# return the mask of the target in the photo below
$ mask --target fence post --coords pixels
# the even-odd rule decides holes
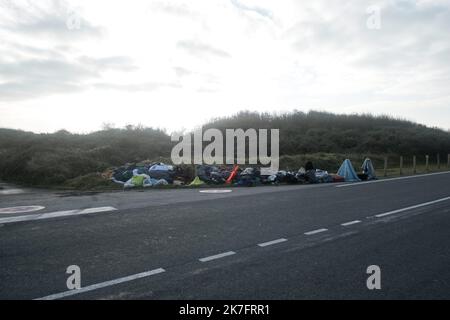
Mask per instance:
[[[414,154],[413,159],[413,174],[416,174],[416,157]]]
[[[429,170],[429,155],[427,155],[425,156],[426,160],[426,165],[425,163],[426,172],[430,171]]]
[[[450,168],[450,154],[448,154],[447,165],[448,168]]]
[[[440,169],[440,155],[438,152],[437,157],[437,168]]]
[[[384,177],[388,176],[387,175],[387,171],[388,159],[386,156],[384,159]],[[450,156],[449,154],[449,158],[450,160]]]
[[[402,168],[403,170],[403,156],[400,156],[400,175],[404,174],[403,173]]]

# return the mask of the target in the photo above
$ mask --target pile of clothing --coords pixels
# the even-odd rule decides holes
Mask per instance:
[[[200,165],[196,167],[197,177],[202,181],[207,184],[213,184],[217,185],[220,184],[224,184],[230,175],[231,171],[229,167],[223,166],[220,167],[211,165]]]
[[[175,173],[174,170],[173,166],[164,164],[165,163],[156,163],[151,166],[148,170],[148,174],[152,179],[161,180],[165,180],[168,184],[172,184],[174,179],[173,178]]]
[[[321,183],[326,183],[333,182],[333,177],[327,171],[319,169],[315,169],[311,161],[308,161],[305,166],[300,168],[297,172],[282,170],[278,171],[277,174],[268,177],[267,182],[275,184],[281,183],[294,184],[303,184],[310,183],[308,184]]]
[[[154,164],[140,165],[127,164],[114,170],[111,179],[114,183],[122,184],[124,188],[143,187],[148,187],[166,185],[173,183],[174,170],[173,166],[167,165],[163,163],[152,163]]]
[[[260,168],[256,167],[248,167],[243,169],[236,166],[232,167],[228,166],[222,166],[202,165],[196,167],[197,175],[193,181],[188,185],[192,186],[197,186],[205,184],[214,185],[229,183],[238,186],[254,186],[264,184],[276,184],[283,183],[287,184],[310,183],[318,183],[333,182],[333,177],[326,171],[319,169],[315,169],[311,162],[307,162],[306,165],[296,172],[286,170],[282,170],[270,175],[263,175]]]
[[[240,186],[255,186],[261,184],[261,173],[259,168],[249,167],[243,170],[236,175],[235,180],[236,180],[235,185]]]
[[[298,180],[295,172],[288,171],[284,170],[280,170],[274,175],[268,177],[268,180],[272,182],[273,183],[280,183],[295,184],[299,182],[299,180]]]
[[[133,170],[137,169],[135,165],[129,164],[124,165],[118,168],[113,171],[111,179],[112,181],[120,184],[124,184],[130,179],[133,177]]]
[[[184,165],[176,167],[159,162],[153,163],[127,164],[116,169],[105,171],[104,175],[107,175],[111,180],[124,186],[124,188],[143,187],[149,187],[167,185],[185,185],[192,186],[232,184],[238,186],[254,186],[264,184],[307,184],[341,182],[350,182],[364,180],[376,179],[375,171],[372,163],[370,159],[365,159],[362,167],[362,174],[357,174],[352,165],[349,159],[345,159],[338,171],[337,174],[330,174],[326,171],[314,167],[313,163],[309,161],[297,171],[281,170],[273,174],[267,175],[263,175],[260,168],[256,167],[248,167],[243,169],[236,165],[232,166],[197,165],[194,170],[194,166]]]

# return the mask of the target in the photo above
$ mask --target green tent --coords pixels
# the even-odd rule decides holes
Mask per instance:
[[[191,186],[198,186],[203,185],[205,184],[197,175],[194,180],[188,185]]]

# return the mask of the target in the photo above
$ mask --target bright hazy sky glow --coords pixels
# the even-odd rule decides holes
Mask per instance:
[[[450,127],[450,1],[429,0],[316,1],[274,0],[116,1],[93,0],[77,1],[38,1],[0,0],[0,127],[16,128],[38,132],[53,132],[63,128],[73,132],[88,132],[100,129],[103,123],[112,123],[119,128],[129,123],[164,128],[169,131],[192,128],[214,117],[230,115],[244,109],[270,112],[321,110],[339,113],[360,113],[387,114],[446,129]],[[373,26],[372,21],[379,21],[379,29]],[[379,20],[374,9],[379,9]]]

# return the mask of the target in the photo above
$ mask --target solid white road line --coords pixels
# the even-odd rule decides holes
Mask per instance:
[[[218,259],[232,255],[236,254],[234,253],[236,252],[230,251],[222,253],[216,255],[205,257],[198,260],[202,262],[207,262],[209,261]]]
[[[361,222],[360,220],[352,220],[354,221],[345,222],[347,223],[342,223],[341,226],[348,226],[353,225],[358,223],[362,223]]]
[[[24,206],[12,207],[0,208],[0,214],[7,214],[22,213],[26,213],[35,211],[39,211],[45,209],[45,207],[43,206],[31,205],[33,206]]]
[[[328,229],[323,228],[321,229],[314,230],[307,232],[303,233],[306,235],[311,235],[323,232],[328,231]]]
[[[450,197],[446,197],[444,198],[439,199],[432,201],[423,203],[408,207],[391,211],[375,215],[375,217],[379,218],[382,217],[410,210],[426,206],[449,200],[450,200]]]
[[[280,243],[287,241],[287,239],[283,238],[279,238],[281,239],[278,239],[262,243],[258,244],[258,246],[263,247],[264,247]]]
[[[153,270],[132,275],[105,282],[99,283],[78,289],[71,290],[59,293],[46,296],[41,298],[35,299],[36,300],[53,300],[75,295],[90,291],[91,291],[118,284],[131,281],[142,278],[158,274],[165,272],[165,270],[161,268]]]
[[[118,210],[116,208],[107,206],[109,207],[102,207],[83,209],[72,210],[52,212],[48,213],[38,214],[26,215],[11,217],[4,218],[0,218],[0,224],[4,224],[17,222],[30,221],[38,220],[47,219],[66,216],[81,215],[93,213],[106,212]]]
[[[436,175],[446,174],[450,173],[450,171],[444,171],[446,172],[441,172],[425,174],[415,175],[409,176],[384,179],[359,182],[345,184],[341,184],[334,186],[339,188],[343,187],[347,187],[359,185],[366,184],[376,183],[393,181],[407,179],[417,178]]]

